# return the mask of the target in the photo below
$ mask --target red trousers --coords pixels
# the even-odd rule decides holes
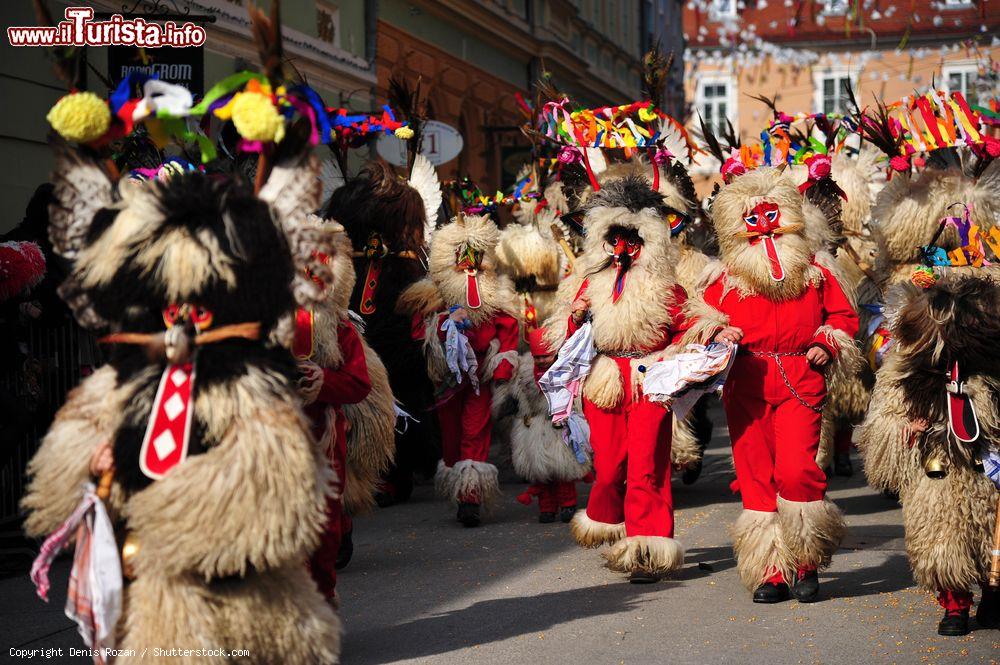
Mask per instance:
[[[625,522],[627,536],[650,536],[673,537],[674,529],[672,495],[670,486],[672,421],[668,410],[641,397],[637,402],[632,399],[630,375],[630,362],[628,358],[615,358],[626,387],[622,404],[612,409],[602,409],[585,399],[583,405],[584,414],[590,426],[594,469],[596,477],[588,500],[587,515],[591,520],[611,524]]]
[[[320,538],[320,544],[312,556],[309,563],[311,574],[321,593],[327,598],[333,598],[336,586],[336,561],[344,534],[352,529],[351,517],[344,511],[342,501],[339,496],[343,491],[346,478],[346,421],[338,409],[335,428],[335,441],[330,462],[336,474],[337,480],[335,487],[339,498],[328,498],[326,511],[327,519],[326,526]]]
[[[442,441],[442,455],[445,465],[449,467],[462,460],[487,461],[491,440],[491,390],[488,384],[480,385],[479,394],[475,393],[470,384],[464,382],[451,397],[437,407],[437,413],[441,429]]]
[[[478,396],[469,383],[465,381],[453,395],[436,408],[441,430],[443,463],[449,468],[463,460],[487,462],[491,441],[492,426],[491,415],[491,389],[488,383],[480,384]],[[479,497],[458,497],[461,502],[478,503]]]
[[[560,508],[569,507],[576,508],[578,500],[577,496],[576,485],[574,481],[552,481],[547,483],[537,483],[530,485],[526,491],[517,497],[518,501],[526,505],[530,505],[533,496],[538,496],[539,513],[556,513]]]
[[[777,511],[777,495],[788,501],[806,502],[822,500],[826,490],[826,477],[815,461],[820,436],[821,414],[802,404],[792,395],[781,379],[776,367],[771,367],[756,385],[746,380],[751,374],[747,372],[739,379],[727,383],[723,393],[723,403],[726,411],[737,478],[744,508],[764,512]],[[729,377],[740,377],[742,357],[738,359]],[[814,393],[802,396],[811,404],[818,404],[822,398]],[[754,364],[759,364],[761,359],[753,359]]]

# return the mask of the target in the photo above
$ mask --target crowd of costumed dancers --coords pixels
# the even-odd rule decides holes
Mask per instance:
[[[480,526],[501,496],[498,459],[529,485],[516,500],[537,506],[539,523],[564,522],[580,546],[601,549],[608,566],[638,583],[653,582],[684,566],[684,545],[675,530],[671,477],[696,483],[712,428],[706,409],[721,394],[742,510],[732,529],[737,571],[753,602],[810,601],[847,528],[840,510],[826,496],[828,474],[851,474],[849,450],[856,441],[870,485],[899,497],[914,580],[941,601],[941,635],[965,635],[976,586],[982,587],[976,615],[979,625],[1000,627],[1000,551],[997,510],[1000,463],[1000,282],[1000,148],[997,103],[973,107],[958,93],[931,92],[851,110],[843,116],[785,113],[767,98],[774,117],[758,135],[744,141],[729,127],[687,127],[662,111],[658,91],[671,62],[656,50],[647,56],[643,101],[595,108],[580,107],[544,78],[521,104],[533,155],[510,192],[484,193],[466,178],[443,184],[419,148],[427,112],[422,86],[394,79],[384,111],[372,116],[332,107],[284,65],[278,5],[269,14],[250,10],[263,67],[229,76],[197,100],[183,87],[134,73],[105,99],[80,88],[78,52],[62,51],[56,66],[70,90],[48,113],[55,163],[48,217],[52,248],[68,274],[59,291],[76,318],[103,346],[109,360],[72,391],[29,466],[25,530],[45,540],[31,575],[43,600],[49,592],[49,567],[60,550],[75,549],[67,608],[99,662],[125,660],[152,644],[197,648],[189,662],[228,662],[230,655],[204,645],[240,645],[256,663],[336,663],[341,656],[337,572],[352,558],[352,516],[408,499],[415,477],[431,478],[464,527]],[[405,172],[362,157],[379,134],[393,134],[409,146]],[[689,169],[714,165],[722,177],[709,196],[699,200]],[[576,495],[581,481],[590,485],[586,506]]]

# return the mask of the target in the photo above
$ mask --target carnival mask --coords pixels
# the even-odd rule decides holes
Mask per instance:
[[[615,269],[615,277],[613,283],[612,302],[616,303],[624,292],[628,271],[640,254],[642,249],[643,241],[641,237],[635,229],[627,229],[620,227],[612,227],[608,232],[604,242],[604,251],[608,254],[610,263]]]
[[[482,303],[478,283],[478,275],[484,253],[464,244],[456,253],[456,269],[465,272],[467,278],[466,283],[466,305],[472,309],[478,309]]]
[[[760,244],[769,260],[771,279],[780,282],[785,278],[785,272],[773,236],[779,233],[781,217],[779,208],[776,203],[764,200],[753,207],[744,217],[747,237],[751,245]]]

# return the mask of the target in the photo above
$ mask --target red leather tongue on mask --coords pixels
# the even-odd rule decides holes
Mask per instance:
[[[477,270],[466,270],[467,281],[466,288],[466,299],[468,308],[477,309],[482,305],[478,284]]]
[[[769,260],[771,278],[775,281],[782,281],[785,277],[785,272],[776,246],[772,236],[767,235],[762,237],[761,241],[765,252]]]
[[[619,300],[624,291],[625,285],[628,274],[620,265],[616,267],[615,279],[613,283],[612,300],[613,304]]]
[[[158,480],[187,457],[189,445],[193,406],[193,385],[195,377],[194,367],[192,363],[167,365],[161,377],[140,451],[140,469],[149,479]]]
[[[961,442],[969,443],[978,439],[980,432],[979,425],[973,402],[965,391],[965,387],[960,378],[959,369],[957,362],[955,362],[950,372],[950,381],[946,384],[948,407],[948,418],[949,428],[954,436]]]

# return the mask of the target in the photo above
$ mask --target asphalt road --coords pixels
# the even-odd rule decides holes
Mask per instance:
[[[462,529],[449,506],[434,498],[430,486],[419,486],[411,502],[356,519],[355,558],[340,577],[341,612],[346,628],[343,649],[344,665],[403,663],[466,664],[764,663],[768,665],[827,663],[1000,663],[1000,630],[978,629],[963,639],[936,636],[939,610],[932,596],[915,588],[907,566],[899,506],[866,487],[862,475],[832,480],[831,495],[848,516],[850,531],[831,568],[822,575],[822,602],[803,606],[794,601],[772,606],[754,605],[737,580],[727,530],[739,511],[739,503],[729,492],[730,468],[725,427],[718,427],[702,478],[690,488],[676,483],[677,535],[688,549],[687,563],[674,580],[643,586],[627,584],[623,577],[604,568],[599,554],[575,546],[564,524],[538,525],[536,507],[524,507],[513,500],[523,485],[505,484],[503,498],[493,516],[478,529]],[[6,662],[10,646],[42,648],[80,646],[79,639],[61,611],[68,563],[63,562],[53,576],[53,600],[48,606],[36,598],[25,576],[0,580],[0,662]]]

